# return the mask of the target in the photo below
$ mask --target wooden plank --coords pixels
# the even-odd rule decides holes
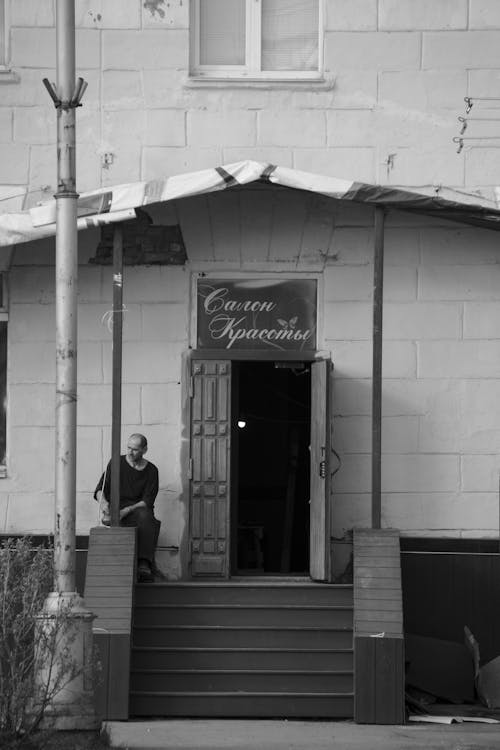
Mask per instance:
[[[274,197],[274,192],[270,191],[263,192],[247,189],[240,194],[241,218],[241,253],[243,265],[248,264],[254,267],[257,261],[267,261],[269,254],[269,246],[271,238],[271,231]]]
[[[365,588],[370,590],[375,589],[388,589],[401,590],[401,584],[398,579],[383,579],[381,580],[361,578],[354,581],[356,588],[359,589]]]
[[[390,551],[391,549],[392,540],[398,538],[391,536],[375,536],[371,537],[365,537],[360,540],[357,544],[360,549],[373,548],[385,548]]]
[[[388,627],[379,630],[379,632],[384,635],[380,639],[399,639],[400,637],[398,633],[392,628],[386,628]],[[360,629],[355,633],[355,637],[367,637],[373,638],[373,629],[368,630]]]
[[[356,566],[356,573],[355,575],[356,579],[385,579],[396,578],[400,580],[401,574],[399,567],[376,567],[361,565]]]
[[[129,691],[130,669],[130,659],[131,641],[129,633],[126,634],[110,633],[109,652],[109,665],[108,702],[108,720],[128,720]]]
[[[207,198],[206,194],[183,199],[175,203],[188,258],[191,262],[196,261],[214,261],[214,251],[212,233]]]
[[[358,559],[362,561],[368,559],[372,559],[381,560],[380,565],[384,564],[384,560],[389,564],[394,564],[396,560],[400,557],[396,551],[391,551],[385,546],[383,547],[363,547],[358,550]]]
[[[366,723],[370,724],[375,723],[375,715],[376,703],[375,699],[376,685],[375,674],[376,676],[375,661],[375,638],[355,637],[354,642],[355,670],[355,700],[354,717],[356,723]]]
[[[402,613],[396,611],[367,609],[359,614],[358,621],[359,623],[371,621],[382,622],[386,622],[396,624],[404,622]]]
[[[375,715],[377,724],[403,724],[405,720],[404,705],[404,643],[403,639],[382,638],[384,639],[372,639],[377,641],[376,646],[376,674]]]
[[[400,602],[401,600],[401,591],[398,589],[387,589],[373,590],[369,591],[361,589],[357,591],[354,600],[356,602],[373,601],[375,602],[379,600],[390,599]]]
[[[298,191],[287,191],[283,193],[277,193],[275,198],[270,250],[270,260],[285,261],[297,261],[300,253],[300,249],[306,215],[306,196]]]
[[[369,635],[375,638],[379,633],[384,633],[386,637],[388,636],[401,638],[401,625],[398,623],[379,622],[374,620],[368,621],[360,621],[359,624],[356,624],[355,631],[356,634],[360,634]]]
[[[331,208],[331,201],[321,196],[311,194],[307,203],[307,214],[305,220],[300,252],[300,262],[308,264],[313,263],[323,266],[325,257],[328,253],[335,226],[334,214]]]
[[[133,591],[135,580],[135,547],[136,529],[124,527],[100,528],[90,529],[84,597],[90,609],[96,616],[94,627],[110,630],[117,629],[121,632],[130,632],[132,615]],[[126,551],[117,556],[115,555],[117,539],[122,545],[126,543]],[[95,563],[95,559],[109,558],[111,564],[101,565]],[[117,589],[120,593],[125,606],[117,606],[116,595]],[[129,596],[125,596],[125,587],[128,587]]]
[[[94,694],[94,701],[96,717],[99,721],[107,720],[108,714],[109,668],[109,633],[105,631],[93,631],[93,638],[94,654],[100,666],[100,679],[95,681]]]
[[[310,449],[311,468],[310,477],[310,577],[315,580],[328,580],[330,573],[330,548],[326,530],[330,529],[330,472],[328,460],[330,453],[330,415],[331,411],[330,398],[330,385],[331,361],[317,361],[311,365],[311,426]],[[325,470],[321,471],[322,462],[324,462]]]
[[[241,225],[240,218],[240,196],[239,192],[224,191],[224,193],[212,193],[207,196],[214,248],[215,260],[236,263],[235,267],[240,268]]]
[[[355,651],[360,656],[355,661],[355,682],[357,691],[363,679],[368,680],[369,690],[362,689],[355,705],[355,718],[358,723],[395,724],[404,722],[404,667],[402,594],[399,534],[393,530],[377,530],[354,531],[354,617]],[[369,637],[382,633],[384,637]]]
[[[401,612],[401,601],[398,599],[375,599],[377,600],[370,599],[364,600],[359,598],[355,603],[356,608],[361,612],[375,609],[381,611],[394,611]]]

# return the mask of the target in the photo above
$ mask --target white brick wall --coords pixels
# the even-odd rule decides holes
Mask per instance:
[[[263,111],[259,113],[258,128],[258,145],[291,146],[299,144],[303,147],[317,147],[326,145],[326,119],[324,113],[313,110],[305,110],[296,113],[291,121],[287,112],[281,112]]]
[[[326,11],[325,28],[334,31],[373,31],[377,29],[377,0],[330,0],[326,5]]]
[[[379,10],[379,28],[390,31],[405,30],[431,30],[435,29],[460,30],[467,28],[468,5],[467,0],[420,0],[417,4],[411,0],[381,0]]]
[[[382,462],[383,502],[383,525],[397,527],[410,534],[494,536],[496,527],[500,441],[500,315],[497,270],[500,248],[495,233],[468,228],[423,226],[418,229],[388,229],[391,262],[397,260],[400,266],[385,266],[386,282],[384,311],[383,455]],[[335,364],[334,411],[334,445],[341,455],[342,467],[334,481],[334,530],[342,535],[353,521],[362,525],[367,517],[363,503],[370,504],[369,500],[371,447],[371,296],[370,229],[336,230],[333,258],[325,272],[325,345],[332,351]],[[401,284],[409,273],[415,284]],[[406,252],[398,253],[399,246],[406,247]],[[399,301],[390,296],[400,293]]]
[[[194,84],[188,81],[189,28],[188,3],[160,4],[155,11],[137,0],[77,0],[77,69],[90,83],[77,117],[79,190],[191,171],[242,159],[255,159],[344,178],[395,185],[447,184],[464,190],[489,189],[500,181],[500,141],[470,142],[459,156],[453,143],[465,95],[498,96],[485,111],[494,118],[500,112],[500,7],[494,0],[325,0],[325,84]],[[384,331],[384,523],[414,533],[489,534],[496,525],[497,454],[500,450],[500,392],[500,270],[497,233],[398,215],[387,218]],[[373,212],[354,205],[334,208],[319,243],[312,231],[304,237],[304,261],[320,271],[326,253],[321,347],[334,353],[336,438],[343,465],[335,480],[334,528],[340,530],[366,523],[370,488],[371,324]],[[45,530],[52,508],[53,471],[47,437],[53,434],[53,243],[37,243],[35,266],[30,248],[18,247],[10,276],[9,369],[9,425],[10,475],[0,493],[0,528]],[[176,508],[171,539],[178,542],[184,527],[179,461],[166,446],[179,444],[181,356],[188,346],[190,274],[179,268],[127,268],[125,273],[124,434],[142,424],[152,440],[152,456],[169,466],[161,498]],[[0,183],[31,188],[30,205],[55,191],[55,115],[40,79],[55,77],[54,3],[43,0],[17,0],[11,3],[12,64],[20,81],[0,85]],[[95,233],[91,241],[81,235],[79,350],[81,467],[78,476],[80,529],[96,510],[85,501],[109,450],[110,333],[100,322],[111,302],[111,269],[84,265],[95,249]],[[287,256],[283,233],[271,243],[273,266],[262,249],[263,222],[245,222],[240,243],[232,246],[230,232],[212,251],[221,269],[303,268]],[[39,486],[22,472],[28,460],[41,472]],[[294,207],[290,243],[297,251],[298,211]],[[102,152],[112,151],[115,161],[108,170],[101,167]],[[482,134],[496,134],[499,117],[482,126]],[[166,340],[164,330],[166,320],[173,330]]]
[[[325,33],[325,69],[335,74],[338,69],[389,70],[397,70],[418,69],[420,65],[421,45],[422,39],[420,34],[413,32],[338,32],[334,31]],[[425,67],[439,67],[428,65]]]
[[[78,111],[79,157],[78,189],[206,168],[222,161],[267,158],[282,164],[349,178],[393,184],[447,184],[467,188],[492,186],[499,180],[496,142],[469,142],[460,156],[450,140],[458,131],[456,117],[463,112],[463,96],[500,96],[500,13],[496,0],[325,0],[325,62],[327,85],[319,86],[219,84],[215,86],[188,85],[189,3],[164,3],[155,8],[134,0],[79,0],[76,6],[78,71],[89,81],[83,109]],[[36,0],[18,0],[12,4],[11,31],[12,64],[20,81],[0,86],[0,143],[1,181],[7,184],[30,184],[35,192],[48,185],[48,194],[55,189],[55,115],[40,79],[55,77],[55,37],[53,3]],[[115,162],[108,170],[101,167],[101,153],[111,150]],[[387,167],[388,154],[395,154],[392,167]]]

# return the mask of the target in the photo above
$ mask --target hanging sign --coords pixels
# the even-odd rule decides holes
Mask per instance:
[[[314,351],[316,347],[317,296],[317,281],[312,279],[292,280],[255,279],[251,280],[221,280],[204,278],[197,281],[197,348],[202,349],[289,351]]]

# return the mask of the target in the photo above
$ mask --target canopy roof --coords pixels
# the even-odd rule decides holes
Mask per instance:
[[[81,195],[78,200],[78,229],[84,229],[135,218],[135,209],[150,204],[174,200],[263,181],[284,187],[318,193],[339,200],[350,201],[426,215],[496,230],[500,229],[500,210],[494,201],[478,195],[459,192],[449,188],[405,188],[375,185],[305,172],[261,162],[243,161],[228,165],[149,181],[144,181],[95,190]],[[51,201],[22,212],[0,214],[0,246],[8,246],[55,235],[56,201]]]

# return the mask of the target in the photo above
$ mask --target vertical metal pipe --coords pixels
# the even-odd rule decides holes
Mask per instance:
[[[373,305],[373,356],[372,379],[372,505],[371,510],[372,528],[381,529],[381,451],[382,429],[382,356],[383,334],[383,287],[384,265],[384,239],[385,209],[377,207],[375,211],[374,256]]]
[[[122,350],[123,308],[123,228],[118,224],[114,226],[113,241],[113,343],[112,366],[112,430],[111,471],[111,526],[119,526],[120,476],[121,413]]]
[[[67,104],[71,101],[75,85],[75,0],[58,0],[56,8],[57,90],[61,105],[57,110],[57,178],[56,209],[56,402],[55,425],[55,536],[54,540],[55,590],[60,593],[75,591],[76,456],[77,365],[77,221],[75,109]]]

